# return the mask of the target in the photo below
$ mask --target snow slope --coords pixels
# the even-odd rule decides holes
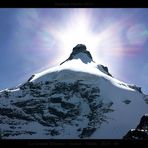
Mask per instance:
[[[26,138],[33,139],[72,139],[82,138],[103,139],[121,139],[130,129],[135,127],[138,122],[143,115],[148,112],[148,106],[146,103],[146,96],[142,93],[140,88],[134,85],[130,85],[113,78],[111,74],[108,72],[108,68],[97,64],[92,59],[91,55],[84,45],[78,44],[73,50],[69,58],[58,66],[51,68],[39,73],[32,75],[27,82],[13,89],[4,90],[0,92],[0,127],[1,137],[4,139],[22,139]]]

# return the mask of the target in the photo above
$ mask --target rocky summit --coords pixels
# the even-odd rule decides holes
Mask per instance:
[[[62,64],[67,61],[70,60],[75,59],[79,59],[83,62],[85,63],[89,62],[89,64],[92,60],[93,62],[93,59],[89,51],[86,50],[86,46],[82,44],[80,44],[76,45],[73,49],[73,50],[68,59],[61,63]]]

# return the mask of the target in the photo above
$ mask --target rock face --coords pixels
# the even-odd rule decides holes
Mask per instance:
[[[12,138],[16,136],[21,136],[21,137],[30,135],[34,137],[40,132],[35,128],[25,129],[25,127],[30,125],[35,126],[41,128],[45,138],[50,138],[55,137],[70,136],[71,132],[75,132],[73,136],[81,138],[85,138],[90,137],[97,128],[100,127],[101,123],[107,121],[106,113],[114,111],[111,108],[112,102],[108,103],[104,103],[100,95],[100,91],[99,87],[94,86],[85,84],[81,79],[73,83],[69,83],[54,81],[47,81],[44,83],[33,84],[32,82],[28,82],[21,86],[19,92],[9,92],[9,90],[2,92],[0,98],[5,97],[10,102],[0,106],[0,116],[1,120],[0,121],[1,125],[8,125],[7,130],[3,130],[1,134],[2,138]],[[15,96],[16,99],[12,99],[12,96]],[[71,128],[74,131],[70,131]]]
[[[129,130],[129,132],[122,138],[125,139],[144,139],[148,140],[148,116],[146,113],[141,119],[139,125],[135,128],[137,129],[133,129]]]

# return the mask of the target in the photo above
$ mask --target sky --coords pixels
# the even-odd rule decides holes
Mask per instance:
[[[30,8],[1,8],[0,11],[0,90],[2,89],[14,87],[28,80],[31,75],[58,65],[66,59],[67,59],[72,51],[72,48],[78,44],[85,44],[92,55],[93,59],[96,63],[104,65],[108,67],[110,73],[117,79],[124,82],[142,87],[142,91],[146,94],[148,94],[148,16],[148,8],[79,8],[48,8],[44,9],[38,8],[34,9]]]

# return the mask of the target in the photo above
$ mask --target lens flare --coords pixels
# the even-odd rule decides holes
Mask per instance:
[[[144,24],[136,24],[132,26],[131,26],[128,31],[127,33],[127,37],[129,41],[130,44],[133,45],[143,45],[144,43],[148,38],[148,30]]]

